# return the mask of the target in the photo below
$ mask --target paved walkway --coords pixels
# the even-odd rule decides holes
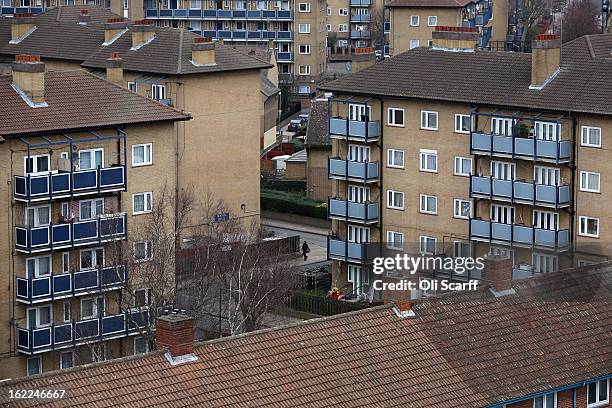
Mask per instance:
[[[322,263],[327,261],[327,246],[326,241],[329,230],[325,228],[314,227],[312,226],[268,219],[262,219],[261,224],[269,229],[274,231],[277,236],[300,235],[300,247],[306,239],[311,250],[306,261],[304,261],[301,255],[295,257],[293,264],[300,267],[311,266],[318,263]]]

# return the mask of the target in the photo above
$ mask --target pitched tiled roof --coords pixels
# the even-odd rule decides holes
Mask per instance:
[[[37,405],[36,400],[8,400],[8,389],[66,389],[66,398],[43,404],[52,407],[167,407],[358,407],[463,408],[480,407],[612,374],[612,267],[606,266],[544,275],[514,284],[515,294],[496,298],[487,288],[421,301],[413,306],[414,318],[399,318],[388,305],[234,337],[202,343],[195,348],[196,362],[171,367],[161,352],[0,383],[0,402],[16,407]]]
[[[245,54],[249,55],[267,63],[271,63],[272,58],[273,54],[273,50],[268,47],[264,45],[260,46],[250,45],[237,45],[231,44],[231,47]]]
[[[415,48],[342,79],[324,84],[321,89],[335,92],[459,102],[539,109],[565,112],[569,111],[595,113],[608,115],[612,113],[612,60],[591,57],[586,40],[582,38],[563,45],[560,73],[543,90],[530,90],[531,72],[531,54],[508,52],[479,51],[473,52],[453,52],[424,48]],[[590,36],[591,44],[596,44],[597,55],[606,54],[602,50],[612,42],[612,34]]]
[[[478,3],[480,0],[392,0],[386,7],[405,7],[428,8],[461,8],[471,3]]]
[[[187,120],[189,116],[152,100],[136,94],[84,71],[45,72],[45,101],[49,106],[31,108],[12,87],[10,76],[0,77],[0,98],[2,109],[0,109],[0,136],[6,138],[45,132],[71,131],[82,129],[166,121]]]
[[[331,147],[331,143],[329,137],[328,106],[328,100],[314,100],[311,105],[311,110],[309,116],[308,124],[306,134],[305,143],[310,147]]]
[[[103,25],[107,19],[123,17],[99,6],[89,5],[76,5],[72,6],[64,6],[54,7],[49,9],[43,13],[37,15],[36,18],[37,21],[49,19],[50,20],[74,23],[76,23],[82,10],[87,10],[90,17],[90,22],[87,24]]]

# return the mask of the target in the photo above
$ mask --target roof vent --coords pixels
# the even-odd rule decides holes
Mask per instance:
[[[215,56],[215,44],[210,37],[197,37],[192,44],[192,58],[190,62],[197,67],[201,67],[212,66],[216,65]]]
[[[532,43],[531,64],[531,84],[529,88],[539,90],[543,88],[556,77],[560,70],[561,54],[561,41],[559,35],[546,34],[541,35],[537,35]]]
[[[154,21],[150,20],[136,20],[132,26],[132,46],[131,50],[137,50],[148,44],[154,40],[155,36],[155,32]]]
[[[477,28],[473,27],[436,26],[432,34],[432,48],[435,49],[449,51],[468,52],[472,52],[477,48],[479,34]]]
[[[127,22],[122,18],[110,18],[112,19],[107,19],[104,25],[105,37],[104,46],[110,45],[120,37],[126,32],[128,31]]]
[[[33,15],[30,13],[15,13],[11,23],[11,39],[8,44],[18,44],[26,38],[33,32],[37,29],[36,28]]]
[[[78,18],[78,24],[81,25],[86,25],[91,21],[91,17],[89,13],[89,10],[85,9],[81,9]]]

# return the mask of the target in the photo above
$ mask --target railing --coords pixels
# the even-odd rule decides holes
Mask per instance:
[[[16,200],[29,202],[36,201],[50,200],[74,196],[79,196],[89,194],[98,194],[106,192],[126,190],[126,172],[125,166],[114,166],[112,167],[76,171],[71,173],[69,172],[49,173],[41,175],[14,176],[14,181],[15,185],[14,190],[14,196]]]
[[[280,62],[292,62],[293,60],[293,54],[290,52],[278,52],[277,55],[277,61]]]
[[[187,9],[155,9],[149,8],[145,10],[145,17],[150,18],[173,19],[171,18],[184,19],[211,20],[238,19],[241,20],[259,20],[263,19],[268,20],[272,20],[289,21],[293,19],[293,12],[289,10],[243,10]]]
[[[375,257],[379,256],[380,252],[378,243],[354,243],[335,238],[328,236],[327,243],[328,259],[340,260],[348,262],[348,261],[360,263],[367,263],[372,262]]]
[[[538,184],[534,182],[530,182],[513,180],[503,180],[485,176],[471,176],[470,191],[472,198],[487,198],[493,200],[509,201],[541,206],[560,208],[569,206],[570,200],[570,186],[564,185],[559,186]]]
[[[368,7],[372,5],[372,0],[350,0],[350,6],[353,7]]]
[[[127,278],[127,272],[124,265],[99,268],[37,278],[17,278],[17,294],[16,296],[18,301],[30,304],[83,295],[95,292],[118,289],[123,287]]]
[[[347,301],[333,299],[296,292],[292,292],[287,296],[286,305],[291,309],[321,316],[329,316],[364,309],[375,305],[368,303],[349,302]]]
[[[354,39],[357,38],[370,38],[370,32],[365,30],[351,30],[350,33],[350,38]]]
[[[353,221],[369,223],[374,223],[379,221],[379,203],[377,202],[359,203],[341,199],[329,198],[328,201],[328,217],[331,219],[340,219],[349,221]]]
[[[350,139],[368,142],[373,141],[377,141],[380,135],[380,121],[367,121],[369,122],[351,120],[344,118],[331,117],[329,120],[329,132],[331,138],[339,138],[335,136],[347,137],[347,133]]]
[[[368,14],[352,14],[350,17],[350,22],[360,23],[365,22],[370,22],[370,15]]]
[[[279,73],[279,82],[281,83],[285,83],[285,84],[293,82],[293,74],[291,73]]]
[[[41,7],[0,7],[0,15],[3,16],[12,16],[17,13],[26,13],[39,14],[45,11],[45,8]]]
[[[333,178],[347,180],[352,180],[366,182],[374,182],[378,181],[379,175],[379,169],[378,162],[358,162],[340,159],[341,158],[330,158],[328,160],[328,177]]]
[[[487,242],[500,242],[514,245],[532,247],[540,247],[550,249],[567,249],[569,245],[569,233],[568,229],[554,230],[543,229],[521,225],[500,223],[473,218],[470,221],[470,233],[469,235],[471,240]]]
[[[126,213],[120,214],[104,215],[92,220],[77,221],[68,223],[52,224],[45,226],[36,227],[28,226],[15,226],[15,249],[20,252],[30,253],[65,248],[71,248],[94,243],[99,243],[111,241],[122,240],[127,237],[126,219]]]
[[[26,354],[35,354],[57,349],[71,347],[93,341],[124,337],[139,334],[141,329],[149,325],[149,315],[148,310],[134,311],[108,316],[93,318],[35,329],[17,327],[17,340],[19,352]]]
[[[515,157],[538,161],[566,162],[570,160],[571,154],[571,141],[567,140],[553,141],[522,137],[501,135],[478,132],[472,132],[471,137],[471,150],[473,154],[497,155]]]

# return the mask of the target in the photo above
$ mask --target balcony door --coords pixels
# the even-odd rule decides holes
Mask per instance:
[[[349,104],[349,119],[355,121],[360,121],[365,122],[366,120],[370,121],[371,111],[371,107],[366,105],[358,104]]]
[[[533,226],[536,228],[548,230],[558,230],[559,222],[559,217],[558,213],[549,211],[533,210]]]
[[[491,161],[491,177],[497,179],[502,180],[506,180],[510,181],[515,180],[516,174],[516,166],[514,163],[499,161]]]
[[[98,297],[90,298],[81,300],[81,319],[91,319],[99,317],[104,315],[105,305],[105,300],[103,296]]]
[[[83,150],[79,151],[79,170],[86,170],[95,169],[99,167],[102,168],[104,161],[104,156],[103,149],[93,149]]]
[[[27,278],[36,278],[43,277],[51,275],[52,271],[52,264],[50,255],[46,255],[44,256],[32,257],[26,259],[26,274]]]
[[[80,269],[83,270],[95,268],[99,268],[104,266],[104,248],[94,248],[92,249],[86,249],[80,251]]]
[[[490,217],[491,221],[498,223],[509,224],[514,224],[514,214],[515,212],[513,207],[509,206],[493,204],[492,203],[490,211]]]
[[[367,285],[369,283],[368,278],[367,271],[360,266],[348,264],[348,282],[352,283],[353,287],[353,294],[360,295],[364,293],[364,285]]]
[[[50,206],[46,205],[46,206],[31,207],[27,207],[25,211],[25,225],[32,227],[37,227],[46,226],[50,224]]]
[[[370,227],[363,227],[359,226],[349,225],[348,228],[348,242],[355,243],[366,243],[370,242]]]
[[[516,121],[510,118],[506,118],[492,117],[491,120],[491,130],[492,134],[512,136],[513,132],[513,126]]]
[[[349,161],[360,162],[370,162],[371,158],[371,150],[369,146],[350,144],[349,146],[348,159]]]
[[[559,141],[559,131],[560,127],[557,123],[536,121],[535,124],[535,134],[536,138],[540,140],[553,141]]]
[[[46,173],[50,171],[50,154],[44,154],[42,155],[33,155],[29,157],[25,156],[24,161],[25,174],[37,174]]]
[[[352,202],[361,203],[365,203],[370,201],[370,188],[361,186],[349,185],[348,196],[348,200]]]
[[[104,214],[104,201],[103,197],[98,199],[88,200],[83,200],[79,202],[79,220],[88,220],[93,219],[100,215]]]
[[[536,184],[546,185],[551,186],[556,186],[560,185],[560,169],[552,167],[540,166],[534,166],[534,179]]]
[[[52,325],[52,311],[50,305],[46,305],[27,309],[27,329],[36,329],[46,327]]]

